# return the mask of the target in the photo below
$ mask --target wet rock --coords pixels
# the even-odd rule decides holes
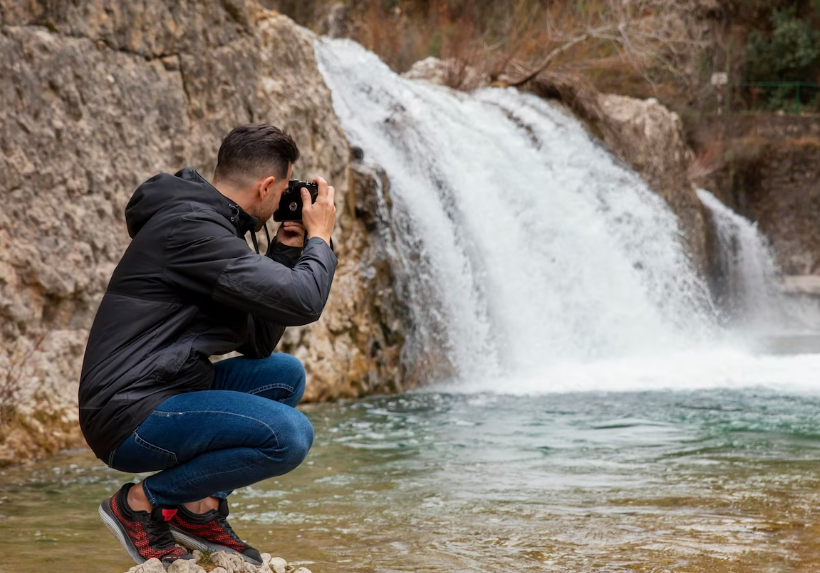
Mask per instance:
[[[420,80],[439,85],[443,85],[467,91],[471,91],[489,86],[489,79],[476,68],[467,63],[454,59],[443,60],[433,57],[428,57],[413,64],[409,70],[402,75],[407,79]]]
[[[303,567],[301,567],[297,569],[292,573],[313,573],[308,569]]]

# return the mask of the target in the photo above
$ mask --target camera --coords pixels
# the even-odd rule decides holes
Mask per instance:
[[[291,179],[288,184],[287,188],[283,193],[280,200],[278,209],[274,212],[273,217],[274,221],[278,222],[287,221],[302,221],[302,205],[301,188],[307,188],[311,196],[312,203],[316,202],[318,195],[318,183]]]

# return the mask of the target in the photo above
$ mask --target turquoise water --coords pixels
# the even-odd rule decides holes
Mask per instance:
[[[290,474],[240,491],[232,498],[232,523],[254,545],[319,572],[420,571],[484,572],[489,571],[820,571],[820,529],[817,525],[820,440],[820,396],[747,389],[678,392],[574,393],[519,397],[489,394],[422,393],[306,407],[316,430],[316,444],[304,465]],[[95,506],[129,477],[103,467],[88,451],[71,451],[31,467],[8,469],[0,475],[0,572],[125,571],[132,564],[98,519]]]

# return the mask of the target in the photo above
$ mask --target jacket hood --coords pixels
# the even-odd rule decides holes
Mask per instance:
[[[195,203],[209,206],[230,220],[237,230],[237,234],[241,236],[256,226],[258,219],[247,213],[231,200],[223,195],[207,181],[193,168],[185,168],[172,175],[163,173],[150,178],[138,187],[125,209],[125,215],[129,236],[133,239],[136,235],[154,215],[165,209],[185,203]]]

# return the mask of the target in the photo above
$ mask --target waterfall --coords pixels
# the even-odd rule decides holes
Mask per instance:
[[[512,89],[488,89],[468,94],[399,77],[370,52],[348,40],[318,40],[316,46],[320,69],[332,92],[335,111],[352,144],[362,147],[366,158],[382,166],[389,176],[394,204],[392,222],[403,245],[405,275],[421,348],[433,346],[444,353],[462,378],[493,376],[500,372],[534,373],[550,365],[654,354],[687,347],[713,330],[714,320],[707,290],[687,258],[676,218],[663,201],[636,175],[590,138],[579,122],[558,106]]]
[[[755,224],[734,212],[707,190],[697,190],[698,197],[711,213],[716,236],[720,266],[715,288],[719,304],[727,315],[729,323],[736,329],[769,333],[807,329],[816,330],[818,323],[816,307],[798,299],[787,297],[784,293],[781,275],[772,246]]]
[[[759,327],[778,322],[783,314],[783,298],[778,270],[772,248],[768,241],[758,230],[755,224],[732,211],[707,190],[697,190],[698,197],[711,213],[719,250],[720,270],[717,287],[719,302],[732,320],[753,327]]]

